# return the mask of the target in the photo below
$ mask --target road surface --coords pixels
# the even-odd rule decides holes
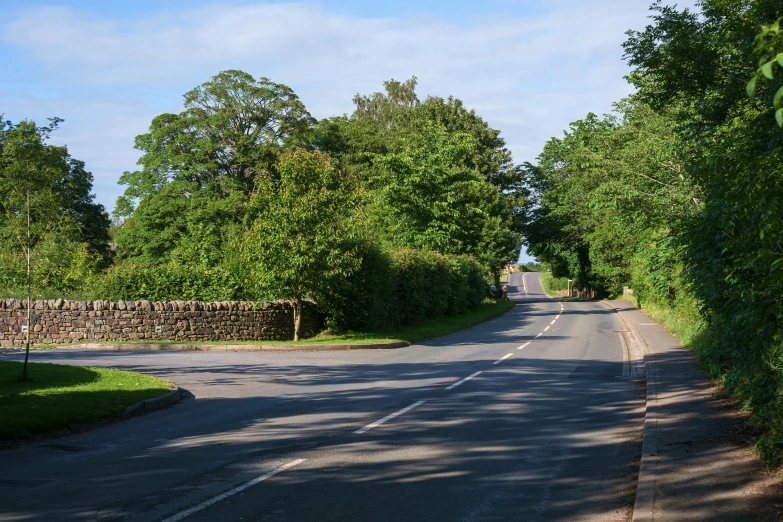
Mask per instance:
[[[508,294],[518,303],[509,313],[466,331],[403,349],[332,352],[34,352],[32,361],[115,367],[154,374],[175,381],[189,393],[183,402],[171,408],[76,435],[53,439],[0,452],[0,520],[333,521],[627,520],[631,510],[640,450],[644,397],[639,383],[623,377],[622,320],[599,303],[565,302],[545,296],[537,273],[512,274]],[[20,354],[5,354],[0,358],[19,359]]]

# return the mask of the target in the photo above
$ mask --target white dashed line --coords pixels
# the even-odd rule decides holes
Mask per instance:
[[[513,354],[514,353],[509,353],[491,364],[496,365],[498,364],[504,360],[512,356]]]
[[[551,327],[551,325],[547,326],[544,330],[544,332],[548,331]]]
[[[528,342],[518,347],[517,350],[521,350],[528,346],[532,342]]]
[[[176,514],[164,520],[163,522],[176,522],[217,503],[225,499],[243,491],[281,472],[305,461],[307,459],[297,459],[287,463],[280,467],[237,487],[186,510]]]
[[[561,315],[559,313],[555,318],[555,320],[559,319]]]
[[[550,324],[550,326],[553,325],[554,325],[554,324],[556,320],[557,319],[553,319]]]
[[[543,335],[543,332],[538,334],[534,337],[537,338]]]
[[[398,411],[387,416],[364,427],[355,431],[354,434],[362,434],[373,428],[381,425],[388,421],[413,409],[425,403],[427,401],[418,401]]]
[[[445,390],[450,390],[468,381],[482,373],[482,371],[478,371],[473,374],[445,388]]]

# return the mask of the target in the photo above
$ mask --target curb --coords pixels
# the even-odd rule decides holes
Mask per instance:
[[[65,345],[50,349],[59,350],[115,351],[222,351],[248,352],[261,351],[332,351],[370,349],[390,349],[406,347],[411,344],[405,342],[393,342],[389,343],[359,344],[312,344],[290,345],[256,344],[183,344],[174,343],[124,344],[117,343]]]
[[[174,389],[162,395],[137,402],[127,407],[123,414],[123,418],[128,418],[138,416],[171,406],[178,402],[181,399],[182,391],[179,387],[175,387]]]
[[[654,520],[655,490],[658,460],[657,441],[657,388],[658,380],[655,366],[648,348],[636,329],[624,316],[620,310],[607,301],[601,301],[618,314],[635,339],[643,349],[644,365],[646,377],[646,394],[641,459],[637,482],[636,496],[633,511],[632,522],[650,522]]]

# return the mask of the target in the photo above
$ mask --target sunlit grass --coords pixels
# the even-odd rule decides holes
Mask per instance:
[[[5,441],[25,439],[35,435],[71,427],[80,424],[99,422],[120,416],[128,406],[138,401],[158,396],[172,389],[172,384],[156,377],[137,373],[104,368],[84,367],[39,363],[30,363],[28,367],[29,380],[25,382],[20,381],[23,363],[12,361],[0,361],[0,440]]]

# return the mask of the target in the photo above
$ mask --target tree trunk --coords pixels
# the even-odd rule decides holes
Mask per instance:
[[[28,190],[27,195],[27,234],[26,257],[27,270],[26,275],[27,312],[26,315],[27,330],[26,335],[26,348],[22,376],[23,381],[28,381],[28,364],[30,348],[31,313],[31,249],[30,245],[31,235],[31,215],[30,194]]]
[[[300,338],[301,321],[302,311],[303,302],[301,297],[297,297],[294,302],[294,341],[298,341]]]

